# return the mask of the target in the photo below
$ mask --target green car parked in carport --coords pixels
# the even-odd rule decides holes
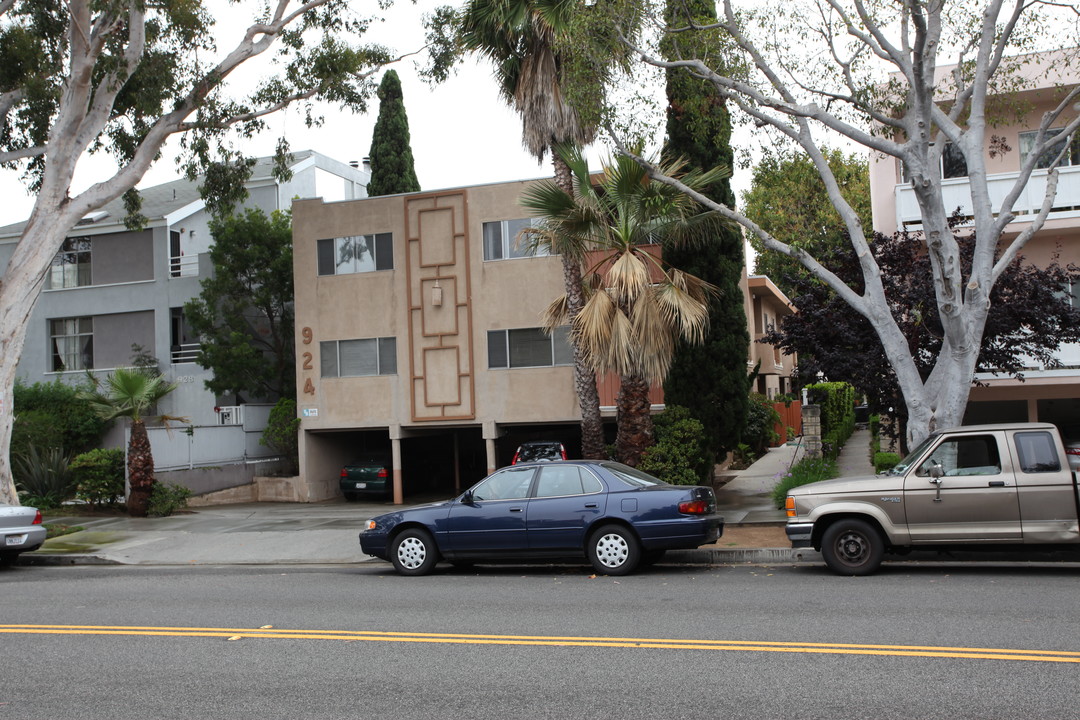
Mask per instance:
[[[385,498],[393,493],[393,479],[391,469],[390,453],[382,451],[371,451],[359,454],[355,460],[346,464],[341,471],[339,486],[346,499],[352,501],[365,497]]]

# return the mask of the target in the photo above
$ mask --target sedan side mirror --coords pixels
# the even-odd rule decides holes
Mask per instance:
[[[472,490],[471,489],[466,491],[460,498],[461,503],[471,505],[475,502],[474,501]]]
[[[935,478],[940,478],[945,475],[943,466],[939,463],[935,462],[931,465],[929,472],[930,477]]]

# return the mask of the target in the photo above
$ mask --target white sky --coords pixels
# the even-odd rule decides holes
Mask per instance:
[[[551,176],[550,157],[540,164],[522,148],[520,117],[501,100],[488,63],[469,58],[448,81],[433,89],[417,78],[411,57],[393,66],[401,77],[417,175],[423,191],[477,184]],[[327,120],[323,128],[307,129],[298,110],[269,117],[269,130],[241,148],[253,156],[272,155],[278,135],[285,135],[294,151],[314,150],[341,161],[361,160],[367,156],[378,111],[378,99],[373,97],[368,114],[362,116],[330,107],[322,109]],[[419,0],[416,6],[399,0],[399,6],[388,11],[386,23],[369,33],[369,38],[403,52],[417,49],[423,43],[419,15],[448,0]],[[18,171],[0,169],[0,226],[28,218],[35,199],[27,193]],[[110,164],[103,156],[82,159],[72,194],[108,176]],[[139,186],[154,186],[180,177],[174,161],[176,153],[167,146],[161,158],[148,172]],[[219,27],[238,31],[245,16],[240,15],[228,23],[219,18]],[[589,152],[590,162],[597,164],[608,150],[598,146]],[[218,48],[232,47],[221,37]],[[237,12],[236,8],[225,6],[222,12]]]
[[[502,101],[488,63],[479,59],[467,59],[449,80],[433,89],[418,78],[411,57],[393,66],[401,78],[417,175],[422,189],[426,191],[471,185],[551,176],[550,157],[540,163],[522,148],[520,117]],[[331,107],[323,108],[326,121],[322,128],[308,129],[297,109],[269,117],[267,132],[241,147],[252,156],[273,155],[278,136],[285,135],[294,151],[314,150],[345,163],[367,157],[378,110],[378,98],[372,98],[367,115],[357,115]],[[401,0],[385,14],[385,23],[370,30],[366,40],[386,45],[401,53],[416,50],[423,44],[420,15],[455,0],[417,0],[416,5]],[[0,226],[21,221],[29,216],[34,203],[17,171],[0,169]],[[247,0],[240,7],[215,3],[218,12],[219,49],[231,48],[236,42],[227,42],[226,33],[241,33],[252,11],[243,9],[261,3]],[[111,175],[111,163],[103,156],[82,159],[71,194]],[[147,173],[139,186],[147,187],[177,179],[180,174],[174,162],[176,144],[166,145],[161,158]],[[587,151],[591,165],[597,166],[611,151],[598,143]],[[738,191],[749,187],[749,171],[735,169],[734,185]],[[255,67],[242,70],[247,78],[259,75]],[[659,143],[662,139],[662,118],[657,117]],[[370,0],[365,5],[375,7]]]

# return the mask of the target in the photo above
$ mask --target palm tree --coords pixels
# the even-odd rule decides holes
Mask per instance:
[[[583,282],[586,300],[579,314],[571,316],[566,296],[556,299],[544,314],[548,329],[569,323],[572,337],[594,372],[616,372],[621,380],[618,408],[617,459],[635,466],[644,450],[654,442],[649,397],[649,383],[662,381],[669,370],[676,343],[681,338],[690,343],[701,343],[708,328],[708,298],[715,288],[700,279],[669,266],[644,246],[656,243],[679,243],[700,235],[701,228],[720,221],[714,213],[703,213],[687,196],[665,184],[652,181],[641,165],[623,154],[606,164],[597,185],[579,149],[564,145],[556,149],[573,173],[575,193],[567,193],[552,181],[538,183],[524,193],[521,203],[545,220],[533,234],[534,241],[573,258],[598,257],[589,268]],[[708,185],[727,173],[726,169],[684,172],[683,162],[664,163],[663,174],[679,177],[692,189]]]
[[[177,384],[168,382],[159,374],[139,369],[117,368],[103,382],[94,376],[89,376],[94,386],[93,391],[81,393],[98,415],[107,420],[118,418],[128,418],[131,422],[131,432],[128,448],[127,466],[130,489],[127,505],[129,514],[136,517],[145,517],[148,511],[150,498],[154,482],[154,462],[143,416],[153,409],[157,402],[176,389]],[[185,421],[181,417],[156,416],[165,421]]]
[[[577,0],[470,0],[460,18],[459,37],[464,47],[488,58],[493,64],[502,96],[522,116],[523,144],[540,162],[554,145],[566,142],[585,146],[595,138],[596,127],[583,122],[563,93],[562,59],[555,45],[559,35],[567,30],[571,12]],[[574,348],[575,371],[574,382],[582,417],[582,451],[585,458],[605,457],[603,431],[595,375],[575,343]],[[569,318],[575,317],[584,304],[581,280],[581,266],[576,257],[562,255]],[[555,182],[568,193],[572,193],[573,184],[569,169],[554,152]]]

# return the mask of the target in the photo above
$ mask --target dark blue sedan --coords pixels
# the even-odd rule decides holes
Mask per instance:
[[[514,465],[498,470],[453,500],[391,512],[369,520],[359,539],[364,553],[392,562],[399,574],[422,575],[430,572],[441,558],[459,566],[481,561],[586,558],[600,574],[625,575],[640,565],[656,563],[668,549],[694,548],[716,541],[723,531],[723,518],[716,514],[715,495],[709,487],[670,485],[631,467],[609,461],[560,461]]]

